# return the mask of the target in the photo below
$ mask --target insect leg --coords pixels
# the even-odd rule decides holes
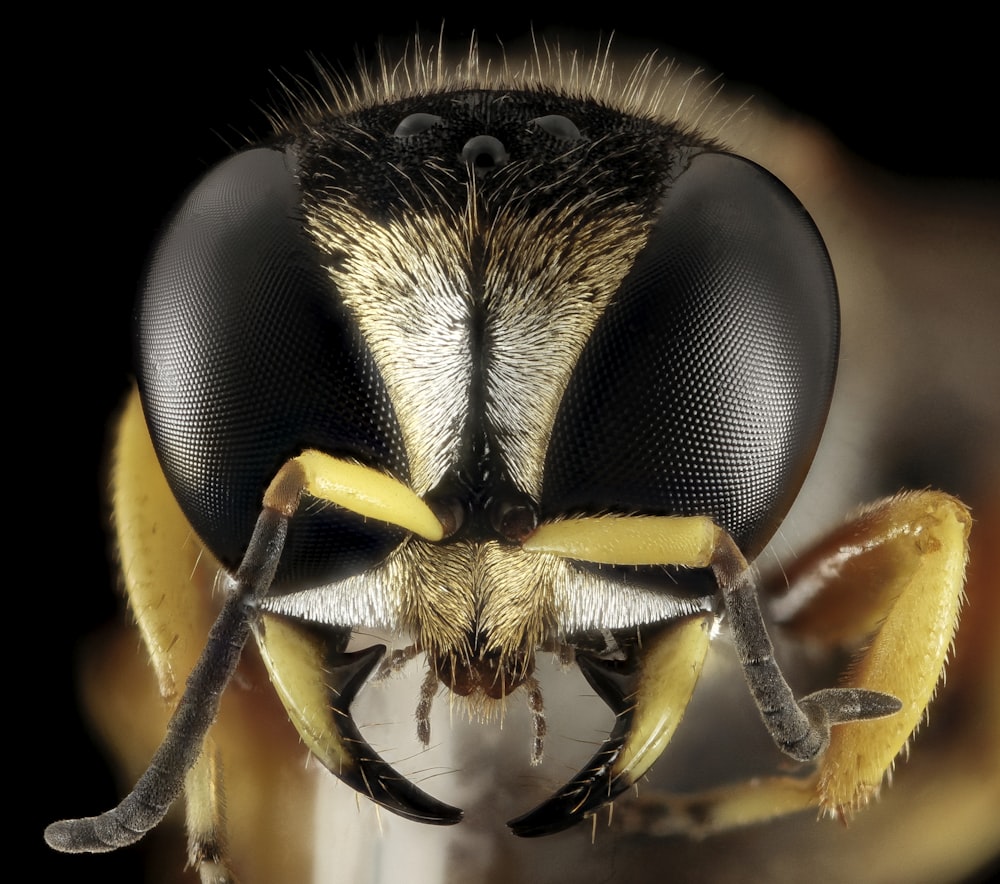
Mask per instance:
[[[228,868],[228,846],[226,838],[225,802],[217,791],[222,785],[220,754],[210,736],[205,739],[203,750],[185,779],[184,791],[186,806],[186,827],[188,835],[188,854],[189,866],[198,870],[202,884],[234,884],[235,880]]]
[[[774,657],[774,651],[761,612],[754,573],[730,537],[720,530],[711,565],[722,592],[735,646],[749,687],[768,730],[777,745],[789,756],[799,761],[812,761],[825,750],[830,740],[831,726],[847,722],[885,717],[899,711],[902,705],[897,698],[887,693],[855,688],[837,688],[818,691],[796,701]]]
[[[832,730],[829,745],[816,770],[805,777],[763,777],[686,795],[647,792],[618,811],[616,820],[625,830],[647,835],[708,835],[818,806],[832,816],[845,817],[875,796],[888,770],[917,727],[942,677],[945,660],[958,622],[971,520],[967,509],[955,499],[937,492],[918,492],[887,499],[871,506],[797,558],[771,596],[770,612],[786,633],[830,648],[868,644],[844,678],[848,688],[888,692],[902,703],[899,713],[878,720],[845,724]]]
[[[820,768],[819,794],[821,807],[831,815],[842,816],[868,802],[877,792],[884,776],[920,722],[944,672],[945,663],[957,627],[962,600],[971,519],[968,509],[955,499],[939,492],[925,491],[896,496],[870,506],[797,560],[788,574],[788,589],[772,606],[776,620],[793,635],[832,646],[869,643],[850,668],[844,683],[851,688],[890,693],[901,701],[902,712],[890,718],[862,726],[836,729]]]

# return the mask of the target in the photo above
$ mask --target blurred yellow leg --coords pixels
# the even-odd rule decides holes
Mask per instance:
[[[867,640],[867,646],[848,671],[844,685],[890,693],[903,703],[899,713],[879,720],[848,724],[835,729],[820,768],[818,798],[821,808],[830,815],[845,816],[876,796],[882,781],[920,723],[942,677],[958,623],[963,594],[971,516],[962,503],[943,493],[926,491],[905,494],[873,504],[803,557],[789,575],[789,591],[774,603],[778,619],[792,634],[835,645]]]

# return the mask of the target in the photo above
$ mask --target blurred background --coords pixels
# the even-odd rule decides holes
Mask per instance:
[[[772,158],[772,167],[808,205],[828,238],[845,295],[845,360],[835,420],[801,507],[783,540],[790,548],[831,525],[857,503],[906,487],[943,487],[971,503],[984,537],[1000,538],[1000,362],[995,343],[1000,313],[1000,210],[994,139],[987,134],[998,82],[983,26],[973,21],[900,22],[876,26],[858,16],[791,28],[765,14],[671,13],[669,27],[610,12],[599,17],[545,15],[536,5],[531,15],[445,15],[447,37],[461,45],[476,27],[482,43],[515,44],[533,24],[537,35],[592,49],[614,30],[614,55],[627,58],[651,50],[722,73],[733,100],[752,94],[753,116],[737,136]],[[87,875],[111,881],[141,880],[142,849],[105,857],[61,857],[46,851],[40,836],[45,824],[60,816],[97,812],[115,804],[120,792],[77,713],[74,678],[83,639],[108,622],[127,623],[107,556],[104,459],[109,424],[129,384],[131,365],[130,307],[148,246],[174,203],[200,174],[247,139],[269,132],[263,111],[280,92],[275,78],[312,77],[307,51],[349,72],[358,48],[372,58],[377,37],[404,41],[419,25],[426,41],[437,40],[441,13],[399,19],[362,9],[349,29],[332,11],[285,28],[260,27],[250,48],[236,35],[202,34],[178,12],[163,10],[163,44],[151,45],[150,24],[135,25],[130,42],[90,39],[100,20],[87,20],[88,39],[74,39],[75,21],[60,21],[60,49],[39,55],[22,88],[35,97],[25,151],[29,188],[30,248],[42,250],[46,280],[39,292],[25,292],[37,365],[15,365],[13,415],[23,416],[35,471],[14,467],[29,509],[13,553],[20,566],[18,628],[39,636],[26,663],[9,663],[16,684],[12,743],[30,765],[26,843],[41,881]],[[997,544],[984,541],[975,572],[984,601],[972,608],[959,644],[956,700],[943,710],[966,754],[985,746],[980,784],[1000,811],[997,713],[976,698],[1000,695],[997,658],[988,654],[1000,622],[997,606]],[[668,860],[677,880],[754,880],[723,868],[765,868],[754,842],[767,852],[768,837],[750,832],[728,843],[678,847]],[[927,733],[928,759],[952,758],[946,737]],[[624,880],[628,853],[619,845],[620,859],[601,874]],[[984,881],[987,873],[958,863],[954,874]],[[41,73],[55,75],[59,89],[41,88]],[[775,842],[801,836],[799,827],[775,834]],[[589,832],[572,842],[578,852],[589,846]],[[790,853],[830,849],[793,844]],[[644,847],[651,862],[665,854]]]

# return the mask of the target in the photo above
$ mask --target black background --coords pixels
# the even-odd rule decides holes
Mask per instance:
[[[8,454],[16,535],[7,534],[9,560],[17,562],[13,588],[18,602],[8,619],[10,675],[16,693],[7,720],[7,763],[16,803],[27,807],[25,836],[9,842],[9,849],[30,854],[36,881],[101,876],[107,881],[139,880],[134,851],[106,858],[60,857],[45,849],[40,833],[57,816],[98,812],[115,803],[116,791],[76,714],[73,669],[78,640],[111,618],[124,618],[106,559],[103,462],[108,423],[127,388],[131,363],[130,304],[148,245],[167,212],[189,184],[246,137],[269,131],[262,112],[287,72],[311,76],[307,51],[350,69],[356,46],[371,54],[378,34],[401,39],[412,33],[418,17],[371,16],[350,26],[333,11],[315,19],[292,7],[270,12],[291,20],[281,27],[244,20],[227,33],[205,34],[201,23],[176,11],[149,22],[60,21],[58,44],[37,49],[37,64],[25,69],[20,91],[31,104],[16,128],[11,187],[28,192],[16,211],[26,221],[11,259],[31,281],[13,286],[12,300],[27,305],[27,320],[8,319],[9,340],[23,340],[33,356],[18,359],[8,374],[15,458]],[[537,5],[532,17],[507,13],[445,15],[448,37],[464,41],[475,26],[485,43],[496,35],[508,42],[525,35],[531,21],[541,35],[570,32],[595,36],[616,31],[617,39],[694,60],[822,122],[834,135],[872,163],[911,177],[995,178],[995,141],[985,130],[995,118],[996,75],[987,59],[987,27],[979,21],[873,23],[851,15],[812,23],[757,13],[664,13],[671,25],[611,13],[588,19],[540,15]],[[442,14],[419,15],[423,36],[435,39]],[[110,24],[129,35],[110,38]]]

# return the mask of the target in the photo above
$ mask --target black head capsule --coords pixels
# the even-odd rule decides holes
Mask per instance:
[[[140,392],[156,452],[185,515],[208,549],[230,568],[239,562],[267,488],[279,469],[307,449],[387,475],[429,502],[444,537],[432,542],[338,506],[304,506],[295,513],[262,610],[332,630],[328,660],[337,659],[350,632],[374,628],[403,631],[453,692],[496,700],[525,684],[538,711],[542,702],[531,676],[538,647],[603,647],[600,619],[625,627],[637,622],[617,599],[629,568],[579,568],[521,550],[540,524],[610,513],[706,517],[722,528],[751,556],[761,548],[792,501],[815,450],[832,390],[837,350],[837,292],[822,240],[797,200],[766,171],[668,124],[633,117],[600,102],[541,91],[470,90],[427,94],[320,119],[274,144],[237,155],[211,171],[182,204],[154,252],[139,306]],[[663,617],[715,607],[699,580],[686,585],[673,575],[650,597]],[[331,729],[353,763],[330,762],[335,772],[358,784],[365,775],[348,709]],[[417,792],[372,789],[372,797],[405,816],[434,817]],[[271,658],[276,627],[257,636]],[[554,812],[567,826],[591,805],[565,817],[569,801]],[[613,745],[627,745],[627,727]]]
[[[534,656],[544,649],[574,661],[616,716],[615,728],[587,765],[548,801],[511,824],[518,835],[535,836],[567,828],[629,788],[657,759],[690,698],[720,610],[725,609],[749,661],[769,659],[747,563],[762,549],[793,502],[819,442],[836,375],[839,317],[835,279],[821,236],[798,200],[769,171],[676,124],[617,107],[611,99],[544,88],[445,88],[435,84],[406,95],[332,104],[211,170],[181,203],[153,251],[137,308],[139,426],[128,432],[153,448],[183,530],[239,587],[209,646],[253,635],[288,715],[315,756],[337,776],[395,813],[424,822],[454,824],[462,813],[422,792],[378,757],[351,718],[351,701],[378,666],[384,647],[348,650],[351,639],[386,631],[400,645],[387,662],[425,655],[429,674],[415,699],[418,739],[430,741],[430,707],[441,683],[478,710],[527,694],[538,760],[546,727]],[[209,672],[193,682],[164,765],[172,769],[158,814],[179,790],[211,716],[183,724],[227,679]],[[762,709],[800,712],[779,674],[755,693]],[[155,617],[156,604],[130,586],[137,618]],[[853,714],[837,692],[807,708]],[[858,692],[871,717],[890,708]],[[143,488],[122,487],[125,501],[141,499]]]

